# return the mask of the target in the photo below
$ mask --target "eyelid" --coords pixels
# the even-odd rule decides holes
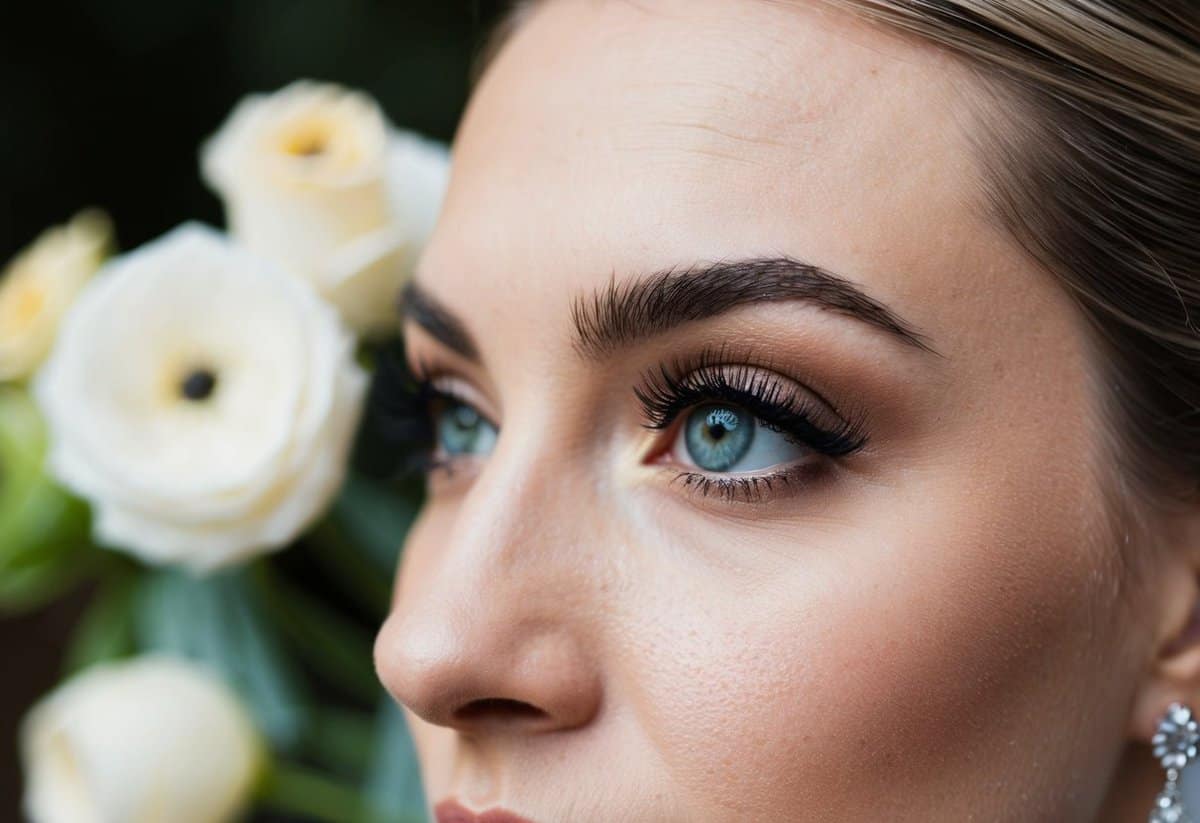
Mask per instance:
[[[799,380],[790,377],[771,367],[769,358],[762,366],[753,362],[753,354],[732,356],[726,343],[718,349],[704,349],[699,354],[674,359],[643,375],[640,385],[633,390],[642,405],[650,428],[663,429],[688,409],[700,402],[716,399],[742,405],[774,429],[800,438],[804,444],[831,457],[841,457],[862,450],[869,441],[865,430],[866,414],[860,411],[847,418],[833,404]]]
[[[768,373],[801,389],[804,394],[812,398],[828,411],[830,415],[842,420],[859,415],[844,413],[837,405],[818,390],[798,377],[789,374],[787,368],[778,363],[776,357],[759,353],[761,346],[744,346],[723,341],[717,346],[705,346],[692,353],[677,355],[658,365],[657,374],[670,376],[677,382],[685,380],[696,373],[718,370],[743,370],[747,372]],[[654,379],[654,370],[643,374],[643,383],[648,379]]]
[[[499,417],[494,411],[485,394],[475,387],[474,383],[453,367],[437,365],[433,360],[419,356],[409,367],[416,380],[427,382],[431,388],[441,394],[446,395],[475,408],[488,423],[499,430]]]
[[[765,503],[810,491],[825,479],[835,476],[843,461],[867,445],[865,408],[849,417],[805,383],[772,367],[771,358],[759,359],[751,352],[734,353],[728,344],[661,364],[657,375],[652,371],[643,374],[642,385],[633,391],[642,404],[648,427],[656,432],[655,442],[642,458],[642,464],[673,473],[671,484],[681,484],[692,497],[722,497],[728,502]],[[773,430],[806,450],[804,457],[750,471],[711,471],[680,461],[672,455],[693,410],[702,404],[721,401],[744,408],[765,428]]]

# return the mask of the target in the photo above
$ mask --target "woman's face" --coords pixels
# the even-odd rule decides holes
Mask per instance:
[[[411,366],[449,398],[434,403],[439,442],[426,505],[405,546],[392,612],[376,643],[378,670],[410,720],[431,805],[451,796],[474,810],[498,805],[543,821],[895,820],[1084,821],[1096,816],[1129,728],[1128,707],[1140,666],[1117,594],[1124,582],[1102,484],[1110,463],[1088,367],[1087,331],[1067,296],[986,215],[982,173],[971,150],[978,82],[943,54],[814,3],[555,0],[526,19],[477,90],[457,140],[452,191],[408,301],[405,333]]]

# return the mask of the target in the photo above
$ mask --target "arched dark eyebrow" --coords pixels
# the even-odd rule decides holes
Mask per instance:
[[[576,351],[592,360],[687,323],[714,317],[744,305],[763,302],[804,301],[869,324],[910,346],[940,356],[920,331],[846,279],[821,268],[786,256],[699,264],[662,271],[645,278],[618,283],[614,274],[607,287],[573,302],[572,311]]]
[[[573,300],[571,311],[575,349],[584,359],[595,360],[692,322],[708,319],[748,304],[801,301],[859,320],[916,349],[941,356],[928,342],[926,335],[846,279],[821,268],[785,256],[698,264],[668,270],[618,283],[614,274],[605,288]],[[438,341],[470,360],[479,361],[479,348],[460,319],[413,280],[405,286],[400,300],[403,318],[417,323]]]
[[[402,318],[416,323],[437,340],[455,352],[472,361],[479,362],[479,349],[463,322],[451,311],[425,290],[413,279],[406,284],[401,293],[399,300],[399,307]]]

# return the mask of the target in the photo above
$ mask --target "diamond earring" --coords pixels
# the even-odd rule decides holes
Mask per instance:
[[[1181,772],[1197,755],[1200,744],[1200,727],[1190,707],[1174,702],[1167,710],[1152,740],[1153,753],[1166,771],[1166,784],[1158,797],[1147,823],[1192,823],[1192,818],[1184,805],[1181,791],[1178,783]]]

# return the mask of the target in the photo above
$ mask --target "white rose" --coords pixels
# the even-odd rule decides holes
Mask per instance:
[[[62,316],[82,286],[100,265],[112,242],[112,228],[107,216],[98,211],[88,210],[77,215],[68,224],[48,229],[14,259],[0,275],[0,380],[23,379],[31,375],[50,350]]]
[[[34,393],[50,425],[50,472],[94,505],[96,531],[101,541],[130,551],[153,563],[178,563],[199,573],[287,544],[322,512],[341,483],[366,384],[366,375],[354,361],[353,338],[333,310],[304,282],[237,247],[213,230],[193,223],[108,263],[88,284],[66,316],[54,351],[34,381]]]
[[[26,717],[21,727],[21,750],[26,774],[25,811],[32,823],[138,823],[142,821],[171,821],[175,823],[216,823],[233,819],[244,807],[265,760],[265,749],[246,711],[226,685],[198,666],[164,657],[147,657],[89,668],[41,700]]]
[[[240,243],[311,281],[322,295],[338,306],[345,320],[360,333],[377,333],[396,326],[395,299],[432,230],[448,182],[449,154],[443,145],[392,127],[372,98],[334,85],[299,81],[271,95],[252,95],[243,100],[201,151],[201,167],[206,181],[224,200],[230,232]]]

